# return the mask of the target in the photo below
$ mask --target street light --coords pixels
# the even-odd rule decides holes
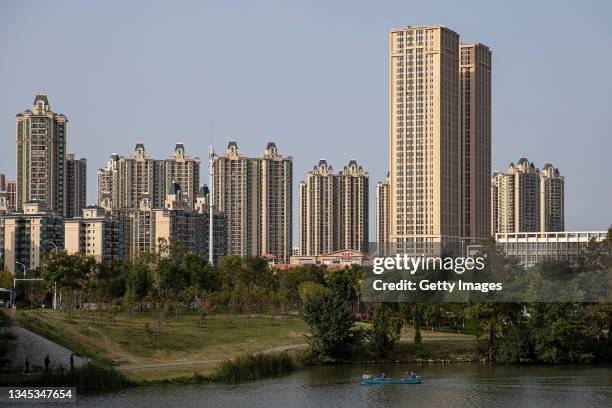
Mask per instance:
[[[12,302],[14,306],[16,303],[16,283],[17,279],[14,275],[13,284],[13,292],[12,290],[11,296],[13,297]],[[26,272],[32,269],[26,269],[26,267],[23,263],[15,261],[15,264],[21,265],[23,269],[23,277],[25,280],[26,276]]]
[[[31,268],[26,269],[26,266],[22,263],[16,261],[15,264],[21,265],[23,269],[23,274],[25,279],[26,277],[26,272],[29,270],[31,270]]]
[[[53,304],[53,310],[56,310],[57,308],[57,285],[55,281],[54,280],[54,285]],[[54,251],[58,251],[59,250],[57,244],[56,244],[53,242],[48,240],[44,240],[41,242],[46,243],[44,242],[52,244],[54,247]]]

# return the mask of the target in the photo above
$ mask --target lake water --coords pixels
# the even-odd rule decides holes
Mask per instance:
[[[423,365],[409,364],[321,366],[304,369],[286,376],[234,385],[215,384],[144,387],[126,390],[111,394],[81,397],[77,405],[85,407],[137,407],[158,408],[179,407],[183,408],[198,407],[366,407],[497,407],[612,407],[612,366],[514,366],[467,363],[446,365],[436,364]],[[413,369],[423,376],[423,383],[419,385],[361,385],[359,379],[364,372],[378,374],[383,371],[390,377],[400,377],[405,369]]]

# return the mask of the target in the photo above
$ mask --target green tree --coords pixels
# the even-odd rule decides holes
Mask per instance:
[[[327,286],[338,296],[346,302],[350,302],[357,299],[360,280],[362,271],[360,265],[353,265],[342,268],[334,269],[329,269],[325,277]]]
[[[363,339],[363,331],[354,327],[355,320],[345,300],[333,293],[325,293],[320,295],[306,297],[303,314],[303,318],[310,328],[311,333],[308,337],[309,345],[313,354],[320,358],[338,359],[350,356]]]
[[[392,351],[399,340],[402,326],[402,321],[395,309],[390,305],[382,303],[373,305],[373,324],[365,333],[367,338],[378,354],[383,359],[387,354]]]
[[[299,284],[298,289],[298,294],[303,304],[305,304],[310,297],[314,297],[321,296],[327,294],[331,294],[332,292],[331,290],[320,283],[310,281],[306,281]]]
[[[11,272],[5,269],[0,271],[0,288],[3,288],[8,289],[12,287],[13,283],[13,276]]]
[[[48,288],[44,281],[30,281],[27,285],[26,291],[28,300],[33,308],[38,311],[43,303],[48,293]]]
[[[488,304],[480,303],[473,303],[466,306],[464,314],[468,330],[476,337],[477,352],[479,355],[481,351],[480,342],[482,336],[488,327],[487,319],[490,315],[491,309]]]

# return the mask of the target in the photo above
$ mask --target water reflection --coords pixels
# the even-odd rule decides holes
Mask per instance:
[[[204,385],[160,386],[126,390],[119,393],[82,397],[77,404],[84,407],[109,407],[144,406],[148,408],[235,407],[366,407],[370,408],[407,406],[414,407],[480,407],[484,406],[507,407],[612,407],[612,366],[490,366],[475,364],[430,365],[353,365],[314,367],[305,369],[288,376],[234,385],[208,384]],[[364,371],[376,374],[383,372],[392,377],[400,377],[404,371],[412,368],[424,377],[422,385],[361,385],[359,380]]]

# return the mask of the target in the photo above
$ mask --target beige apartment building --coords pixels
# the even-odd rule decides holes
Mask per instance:
[[[98,206],[110,206],[115,209],[128,208],[137,208],[144,197],[150,200],[152,208],[163,208],[166,192],[173,181],[179,183],[183,186],[189,207],[194,207],[199,186],[199,174],[200,159],[187,156],[183,143],[177,143],[173,156],[165,160],[151,159],[146,152],[144,143],[138,142],[131,157],[127,158],[116,154],[112,154],[105,167],[97,171],[98,192]]]
[[[87,175],[87,161],[85,158],[75,159],[75,154],[66,154],[65,169],[66,177],[65,181],[66,197],[65,203],[66,203],[65,217],[70,218],[79,216],[86,205],[86,191],[87,185],[86,181]]]
[[[491,52],[487,46],[480,44],[460,44],[460,90],[461,180],[461,206],[462,238],[474,241],[481,240],[489,237],[491,228],[490,224],[491,216],[490,212],[491,138]]]
[[[49,210],[63,215],[65,211],[65,175],[66,136],[68,119],[62,114],[57,114],[52,111],[46,94],[41,92],[36,95],[32,108],[16,115],[16,156],[17,169],[16,173],[17,191],[16,209],[22,212],[24,203],[31,201],[36,201]]]
[[[227,253],[236,255],[247,256],[269,255],[274,257],[276,263],[287,263],[291,255],[292,241],[292,156],[281,156],[274,142],[269,142],[261,158],[251,158],[240,154],[236,141],[230,140],[224,155],[213,156],[214,176],[214,206],[224,215],[227,225]]]
[[[164,164],[165,170],[165,175],[164,186],[169,186],[173,183],[177,183],[180,185],[187,203],[192,209],[195,204],[200,186],[200,165],[201,161],[199,157],[192,158],[186,154],[184,144],[180,142],[176,144],[174,152],[170,158],[166,159]]]
[[[64,229],[64,244],[65,249],[69,254],[80,253],[93,257],[98,262],[108,259],[120,260],[124,258],[125,254],[124,235],[124,226],[112,212],[97,206],[88,206],[82,209],[82,216],[65,220]]]
[[[420,26],[390,30],[389,51],[390,142],[389,157],[389,236],[378,240],[391,242],[404,252],[438,252],[443,248],[453,248],[459,243],[488,237],[490,228],[489,202],[491,138],[490,115],[491,51],[483,44],[459,44],[459,34],[443,26]],[[379,213],[385,214],[384,203],[379,203]]]
[[[261,200],[262,204],[261,219],[261,253],[274,255],[276,263],[287,263],[292,255],[292,198],[293,162],[291,157],[285,157],[279,154],[275,143],[269,142],[261,158]]]
[[[542,232],[556,232],[565,230],[564,215],[564,177],[560,175],[559,169],[547,162],[540,173],[540,223]]]
[[[2,266],[13,273],[21,273],[38,268],[42,260],[47,253],[56,249],[62,249],[64,245],[64,218],[57,213],[49,212],[46,208],[46,204],[31,201],[22,204],[22,212],[8,213],[0,216],[0,234],[2,262]]]
[[[368,224],[369,205],[368,200],[369,176],[355,160],[351,160],[338,174],[334,174],[333,168],[327,163],[325,159],[321,159],[307,175],[307,180],[300,182],[300,257],[309,257],[323,255],[342,250],[352,250],[364,253],[368,253],[368,241],[369,237]]]
[[[305,182],[301,181],[299,185],[300,213],[300,256],[310,256],[330,253],[338,249],[338,233],[339,225],[337,205],[337,179],[332,167],[327,163],[325,159],[321,159],[308,174]]]
[[[209,249],[209,226],[208,189],[204,187],[200,189],[196,202],[196,209],[192,208],[187,196],[183,194],[181,187],[178,183],[172,183],[166,196],[164,208],[153,208],[149,199],[143,198],[138,208],[125,208],[113,211],[123,225],[124,233],[125,256],[134,257],[144,253],[160,252],[162,245],[176,245],[207,258]],[[213,225],[214,252],[213,257],[214,262],[227,253],[225,220],[222,214],[215,210]]]
[[[12,212],[16,210],[15,204],[16,204],[16,180],[6,180],[5,174],[0,174],[0,213]]]
[[[376,236],[377,254],[384,254],[388,252],[390,232],[390,193],[389,174],[388,172],[385,180],[377,182],[376,187]]]
[[[540,232],[564,231],[564,179],[560,174],[558,169],[547,163],[542,171],[526,158],[521,158],[516,165],[511,163],[507,173],[495,172],[491,179],[491,221],[492,235],[500,233]]]
[[[365,254],[369,252],[369,225],[368,221],[369,213],[369,174],[354,160],[350,160],[348,164],[343,169],[338,172],[337,180],[340,228],[338,228],[339,238],[338,249],[351,249]]]

